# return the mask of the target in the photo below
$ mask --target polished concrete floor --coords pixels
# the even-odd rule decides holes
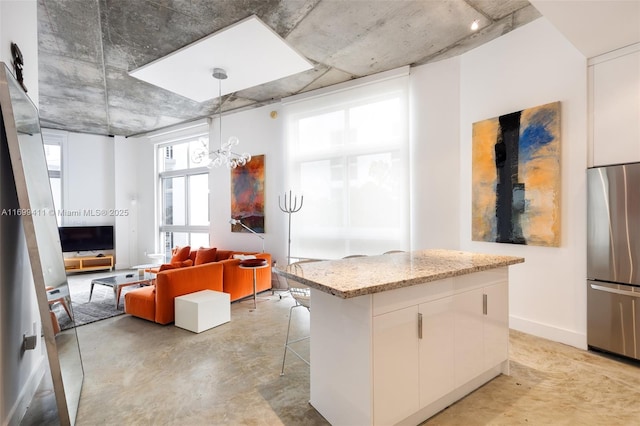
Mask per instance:
[[[77,328],[84,363],[85,377],[76,425],[323,425],[328,423],[309,405],[309,367],[294,356],[287,356],[285,376],[280,376],[282,353],[291,298],[280,299],[267,293],[268,299],[260,302],[254,312],[250,302],[232,303],[231,322],[196,335],[171,325],[163,326],[125,315]],[[640,366],[513,331],[511,335],[511,375],[499,377],[427,421],[428,425],[640,425]],[[52,393],[44,386],[23,424],[57,424],[51,417]],[[299,336],[307,331],[308,313],[303,309],[295,309],[294,314],[295,331]],[[299,345],[303,353],[308,341]]]

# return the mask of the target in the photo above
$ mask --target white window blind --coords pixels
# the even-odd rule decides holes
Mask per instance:
[[[408,192],[408,80],[406,75],[284,104],[288,166],[288,184],[294,195],[304,195],[304,207],[292,217],[291,257],[299,257],[333,259],[355,254],[380,254],[388,250],[409,249]]]

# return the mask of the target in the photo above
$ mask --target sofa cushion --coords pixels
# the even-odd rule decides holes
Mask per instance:
[[[217,252],[217,248],[202,248],[202,247],[197,250],[195,258],[194,265],[198,265],[202,264],[216,261]]]
[[[184,267],[188,267],[193,265],[193,263],[190,258],[186,260],[181,262],[174,262],[160,265],[157,272],[161,272],[165,270],[175,269]]]
[[[186,246],[182,247],[176,247],[172,253],[173,253],[170,263],[172,263],[181,262],[186,260],[189,259],[189,255],[191,250],[190,246]]]
[[[231,250],[217,250],[216,257],[216,261],[226,260],[231,258],[231,257],[234,252]]]
[[[165,271],[157,275],[155,288],[156,290],[155,298],[156,302],[155,309],[155,322],[162,324],[167,324],[174,321],[175,306],[174,301],[175,297],[207,289],[217,291],[223,291],[223,267],[220,263],[214,262],[196,266]]]
[[[196,258],[197,254],[197,250],[191,250],[189,254],[189,258],[193,263],[195,265]]]
[[[125,294],[125,313],[134,315],[141,318],[151,321],[155,320],[156,307],[155,298],[155,286],[147,286],[137,289],[131,290]]]

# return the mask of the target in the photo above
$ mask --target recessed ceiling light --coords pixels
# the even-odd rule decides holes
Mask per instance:
[[[472,31],[475,31],[479,29],[479,19],[478,21],[477,19],[473,21],[470,27]]]

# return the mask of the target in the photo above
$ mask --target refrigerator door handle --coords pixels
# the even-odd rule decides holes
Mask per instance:
[[[628,296],[640,298],[640,292],[635,292],[623,290],[615,288],[612,288],[605,285],[601,285],[590,283],[591,288],[602,291],[612,293]]]

